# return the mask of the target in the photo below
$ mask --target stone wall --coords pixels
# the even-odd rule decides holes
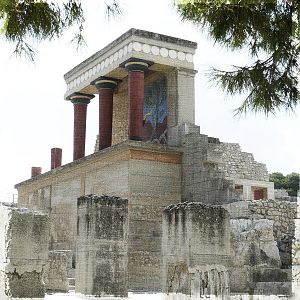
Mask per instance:
[[[77,204],[78,209],[77,214],[76,268],[76,293],[87,295],[103,296],[108,295],[128,297],[128,276],[127,269],[128,261],[127,256],[128,234],[128,200],[115,197],[90,195],[79,198]]]
[[[129,287],[136,290],[159,290],[161,286],[160,264],[161,260],[162,210],[167,206],[181,201],[181,165],[182,153],[166,146],[131,141],[127,141],[84,158],[46,173],[17,185],[19,196],[18,206],[29,207],[33,204],[29,201],[32,195],[43,189],[51,191],[43,194],[49,196],[40,199],[51,204],[50,217],[51,222],[50,243],[51,250],[59,250],[68,249],[75,252],[76,224],[76,199],[87,194],[98,194],[115,195],[129,200],[129,234],[128,255]]]
[[[265,219],[272,220],[273,222],[273,229],[274,237],[277,242],[282,263],[282,267],[290,267],[291,265],[292,241],[295,234],[295,219],[297,215],[297,203],[295,202],[275,200],[258,200],[256,201],[241,201],[223,205],[224,208],[229,211],[231,218]]]
[[[240,197],[235,191],[233,181],[226,179],[224,171],[219,170],[217,162],[210,162],[207,160],[208,150],[208,137],[205,135],[201,135],[199,127],[191,124],[184,124],[179,128],[180,142],[183,147],[183,177],[182,184],[183,194],[182,196],[184,201],[200,201],[207,204],[218,204],[220,205],[229,201]]]
[[[49,225],[49,220],[47,215],[35,212],[25,209],[19,209],[9,206],[0,204],[0,300],[15,298],[44,298],[45,290],[44,292],[43,275],[44,269],[47,263],[48,257]]]
[[[174,285],[174,276],[169,276],[176,268],[178,269],[177,265],[186,268],[196,268],[200,269],[208,265],[214,265],[229,266],[231,261],[230,254],[230,234],[229,215],[224,208],[214,206],[207,206],[201,203],[188,202],[170,206],[165,209],[163,215],[163,229],[162,252],[163,257],[162,270],[162,279],[163,291],[168,292],[177,292],[169,288]],[[182,292],[186,293],[187,286],[181,286]]]
[[[52,251],[49,251],[48,263],[46,268],[45,273],[44,281],[46,285],[46,290],[50,291],[54,291],[67,292],[69,289],[69,283],[68,279],[70,275],[72,268],[72,251],[65,250],[56,250]]]
[[[254,159],[253,154],[241,151],[240,145],[236,143],[227,143],[221,142],[217,139],[210,139],[208,146],[208,160],[216,161],[220,161],[219,169],[224,171],[226,177],[233,178],[239,178],[255,180],[268,181],[269,177],[267,169],[265,164],[258,163]]]

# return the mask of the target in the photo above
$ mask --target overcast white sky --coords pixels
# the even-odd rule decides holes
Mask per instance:
[[[243,151],[253,153],[256,160],[266,164],[270,172],[279,171],[285,174],[300,170],[300,159],[298,153],[300,146],[300,106],[294,114],[282,113],[267,119],[262,115],[249,114],[240,118],[234,117],[233,109],[237,107],[243,97],[237,97],[233,100],[218,89],[209,85],[205,73],[212,65],[220,68],[235,64],[242,64],[248,59],[244,53],[226,53],[204,36],[200,29],[181,21],[172,5],[172,0],[154,0],[150,1],[132,0],[120,0],[124,11],[123,16],[117,20],[106,20],[104,12],[103,0],[84,1],[86,16],[85,30],[87,46],[82,48],[77,52],[69,42],[72,37],[71,31],[58,40],[37,45],[38,55],[34,65],[24,59],[16,59],[12,54],[14,48],[2,38],[0,49],[0,81],[2,89],[0,95],[0,135],[1,147],[0,164],[1,168],[0,195],[2,201],[12,198],[14,184],[30,178],[31,166],[41,166],[44,172],[50,170],[50,148],[59,147],[63,149],[63,164],[72,161],[73,105],[63,99],[66,88],[63,75],[80,62],[102,48],[132,27],[173,36],[197,42],[198,46],[194,59],[195,67],[198,71],[195,81],[196,91],[196,124],[201,126],[201,133],[220,138],[221,141],[240,143]],[[86,152],[87,156],[93,152],[98,125],[97,97],[88,106],[87,137]]]

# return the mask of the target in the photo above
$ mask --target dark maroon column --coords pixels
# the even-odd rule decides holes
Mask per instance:
[[[144,131],[143,122],[144,98],[144,74],[148,69],[151,63],[151,62],[133,58],[132,58],[124,63],[124,67],[128,70],[128,97],[129,101],[128,108],[129,130],[128,135],[130,140],[143,140]]]
[[[113,96],[114,90],[117,85],[119,80],[112,78],[102,76],[93,81],[91,84],[95,85],[98,91],[99,95],[99,150],[101,150],[111,146],[112,140],[112,129],[113,107]]]
[[[74,106],[74,123],[73,146],[73,159],[74,161],[81,158],[85,156],[85,151],[86,129],[86,124],[87,106],[90,102],[90,101],[95,95],[80,93],[75,93],[71,95],[67,99],[71,100]]]
[[[62,158],[62,149],[60,148],[52,148],[51,151],[51,169],[53,169],[61,166]]]
[[[42,168],[40,167],[32,167],[31,170],[31,178],[35,177],[36,176],[41,175],[42,171]]]

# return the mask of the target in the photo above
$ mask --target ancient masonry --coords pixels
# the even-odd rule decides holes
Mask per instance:
[[[136,29],[131,29],[64,75],[67,87],[65,98],[74,108],[73,162],[61,166],[62,150],[58,148],[51,149],[51,170],[45,173],[38,167],[33,167],[30,179],[17,184],[19,210],[23,207],[40,212],[36,215],[49,218],[49,232],[40,231],[31,239],[42,237],[47,243],[47,263],[44,276],[47,291],[66,291],[75,286],[75,293],[100,296],[108,295],[126,296],[128,291],[163,291],[168,294],[181,293],[197,298],[213,295],[227,300],[231,293],[255,294],[291,293],[291,243],[295,229],[293,219],[296,213],[296,205],[284,194],[277,199],[265,165],[257,162],[251,153],[242,152],[238,144],[226,143],[203,134],[195,123],[194,77],[198,73],[194,70],[193,57],[197,46],[194,42]],[[86,124],[88,104],[94,99],[98,93],[99,109],[99,129],[94,154],[85,155]],[[40,276],[40,267],[36,265],[35,276]],[[8,269],[5,281],[14,275]],[[45,252],[42,248],[40,254],[44,264]]]

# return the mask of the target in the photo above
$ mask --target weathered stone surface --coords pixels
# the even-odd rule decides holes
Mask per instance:
[[[229,215],[223,207],[213,206],[209,206],[199,203],[183,203],[176,205],[171,205],[164,210],[163,217],[163,237],[162,244],[163,262],[162,267],[163,291],[168,291],[172,284],[179,285],[176,283],[170,283],[170,274],[176,270],[178,276],[186,278],[186,268],[192,268],[197,267],[198,269],[208,265],[214,265],[214,264],[226,266],[230,265],[230,236]],[[179,290],[185,291],[186,287],[180,286]]]
[[[232,292],[246,292],[253,293],[255,286],[255,281],[269,281],[268,276],[271,273],[264,272],[265,267],[266,269],[273,268],[273,272],[276,272],[281,264],[279,253],[273,233],[273,221],[264,219],[260,220],[240,219],[234,219],[230,221],[231,227],[231,244],[233,260],[233,265],[230,271],[230,284]]]
[[[44,214],[35,212],[25,209],[18,209],[10,206],[0,205],[0,295],[0,299],[23,298],[44,298],[44,286],[42,278],[45,266],[47,262],[48,256],[49,226],[48,216]]]
[[[71,267],[72,262],[70,261],[72,256],[70,255],[71,251],[55,250],[57,251],[49,251],[49,255],[48,262],[45,272],[45,276],[44,280],[46,285],[46,290],[54,291],[67,292],[69,288],[68,285],[68,273],[72,266]]]
[[[115,197],[90,195],[78,198],[77,229],[76,258],[76,292],[86,295],[105,296],[103,295],[123,296],[127,296],[128,290],[128,277],[127,268],[128,260],[127,256],[128,234],[128,200]]]

